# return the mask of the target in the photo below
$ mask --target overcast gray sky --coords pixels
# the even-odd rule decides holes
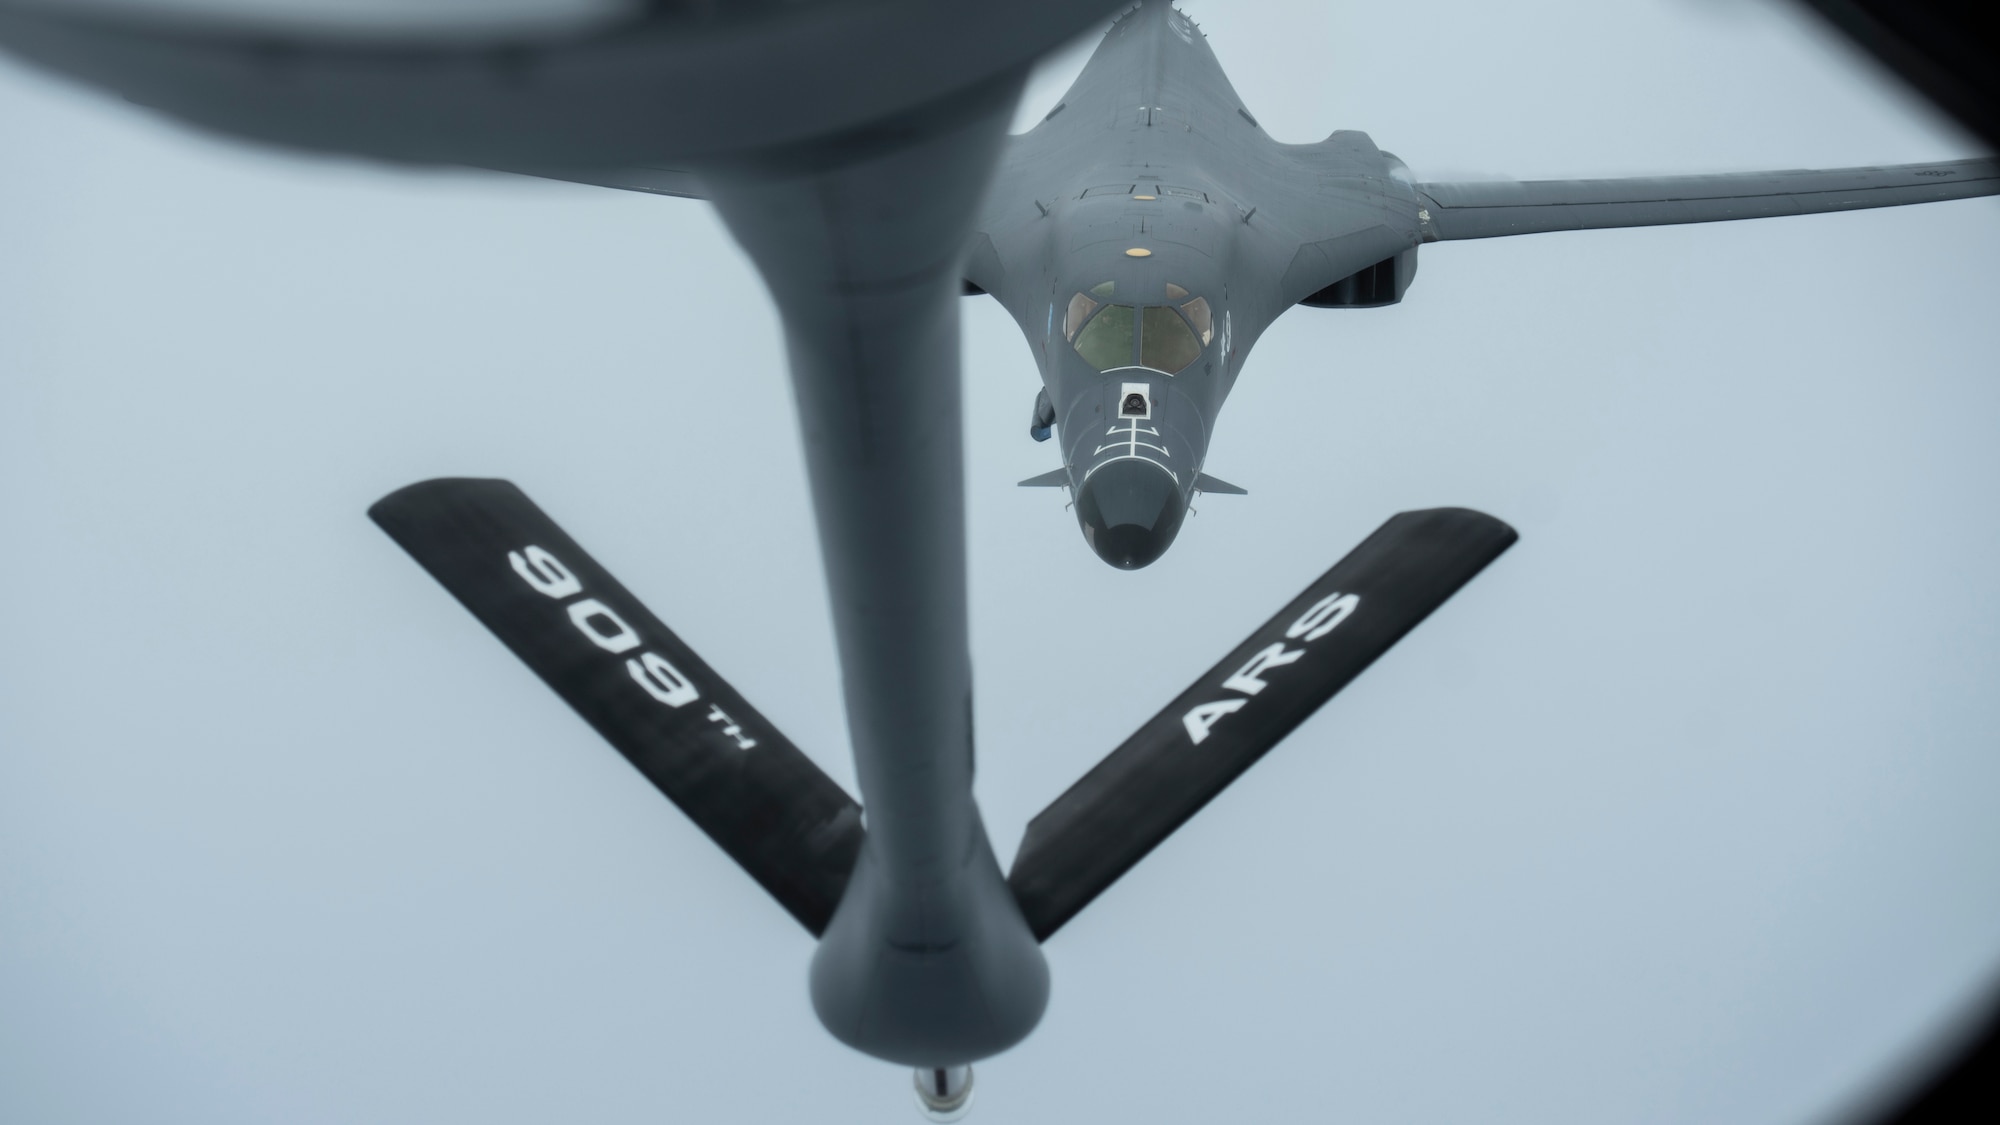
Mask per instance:
[[[1514,522],[1522,543],[1051,943],[1053,1004],[1027,1044],[981,1067],[977,1121],[1819,1122],[1922,1046],[2000,961],[1999,586],[1999,202],[1981,200],[1847,215],[1428,246],[1406,303],[1383,311],[1296,310],[1261,341],[1220,424],[1208,466],[1252,495],[1208,498],[1160,565],[1117,573],[1089,554],[1056,492],[1012,487],[1055,461],[1022,433],[1037,381],[1025,343],[994,302],[964,303],[980,796],[1004,862],[1030,815],[1393,511],[1468,504]],[[299,159],[208,140],[0,61],[0,1046],[0,1119],[7,1122],[912,1121],[904,1073],[839,1047],[812,1018],[804,985],[810,940],[363,517],[378,495],[431,475],[513,478],[844,784],[852,784],[822,584],[775,321],[759,283],[705,205],[519,179]],[[1613,175],[1934,160],[1975,151],[1851,53],[1784,9],[1715,0],[1349,3],[1191,2],[1251,110],[1284,141],[1362,128],[1424,177]],[[1085,58],[1073,48],[1037,76],[1023,119],[1040,116]]]

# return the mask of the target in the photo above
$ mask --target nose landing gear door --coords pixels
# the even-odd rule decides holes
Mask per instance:
[[[1123,418],[1151,419],[1152,399],[1150,384],[1127,382],[1122,385],[1118,402],[1118,417]]]

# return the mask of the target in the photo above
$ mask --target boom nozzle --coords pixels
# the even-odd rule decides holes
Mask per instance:
[[[973,1069],[967,1065],[947,1068],[919,1068],[914,1073],[914,1083],[920,1110],[929,1121],[944,1123],[960,1121],[969,1112],[973,1090]]]

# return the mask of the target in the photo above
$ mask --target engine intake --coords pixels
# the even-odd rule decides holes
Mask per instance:
[[[1369,266],[1320,289],[1300,301],[1301,305],[1322,308],[1374,308],[1398,303],[1415,275],[1417,263],[1417,250],[1413,247]]]

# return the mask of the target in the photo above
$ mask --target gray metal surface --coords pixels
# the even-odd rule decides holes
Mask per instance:
[[[98,11],[33,0],[0,0],[0,44],[16,55],[205,128],[273,144],[411,162],[533,168],[626,166],[699,154],[736,153],[806,142],[858,129],[1028,65],[1040,54],[1098,19],[1109,4],[1035,0],[999,5],[980,0],[776,0],[709,4],[651,3],[631,19],[573,30],[505,30],[483,41],[397,40],[381,36],[308,34],[292,28]]]
[[[1004,1050],[1030,1031],[1047,1003],[1047,967],[1003,880],[972,798],[973,754],[960,409],[957,254],[1019,88],[1010,81],[980,92],[941,117],[954,125],[867,159],[789,173],[729,171],[709,176],[719,209],[772,288],[785,327],[843,672],[843,688],[869,831],[847,892],[814,957],[811,994],[821,1018],[842,1041],[880,1057],[920,1067],[952,1067]]]
[[[1981,159],[1922,165],[1641,178],[1515,182],[1422,183],[1416,188],[1428,205],[1422,216],[1426,241],[1480,238],[1551,231],[1676,224],[1829,212],[1959,199],[1993,194],[2000,189],[2000,161]]]

